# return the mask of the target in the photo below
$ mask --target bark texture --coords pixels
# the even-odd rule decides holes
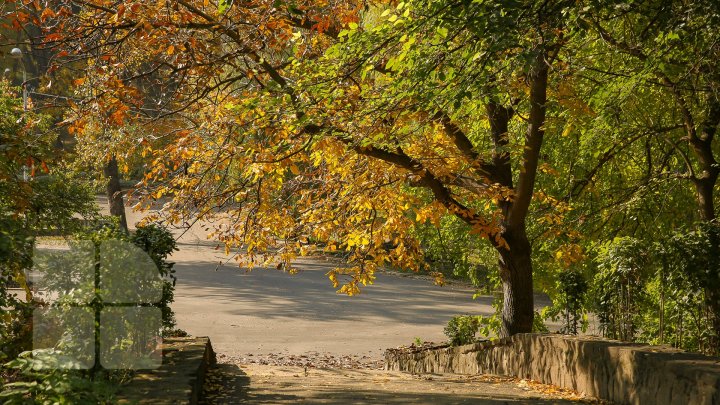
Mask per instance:
[[[531,255],[532,251],[524,227],[506,231],[503,236],[509,247],[504,249],[499,249],[499,269],[503,290],[503,303],[501,336],[506,337],[521,333],[526,333],[532,331],[534,312],[533,269]]]
[[[104,173],[107,179],[107,187],[106,189],[109,207],[110,215],[119,217],[121,227],[127,231],[128,227],[125,212],[124,200],[121,188],[117,161],[115,157],[112,157],[105,166]]]

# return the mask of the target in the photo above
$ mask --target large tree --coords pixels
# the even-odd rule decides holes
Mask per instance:
[[[343,294],[356,294],[361,284],[372,283],[376,267],[388,264],[417,270],[422,262],[422,249],[410,230],[416,222],[435,222],[445,215],[459,216],[477,237],[487,239],[497,252],[504,294],[503,335],[530,331],[533,323],[532,252],[526,229],[534,198],[548,109],[561,108],[547,99],[553,88],[551,77],[568,31],[561,20],[574,2],[553,1],[477,2],[430,0],[373,5],[362,2],[242,2],[180,0],[154,2],[57,0],[49,8],[30,2],[7,17],[44,26],[39,46],[56,50],[54,69],[66,62],[86,61],[86,76],[77,80],[78,94],[68,121],[79,136],[90,136],[98,126],[116,129],[121,136],[95,152],[105,159],[116,156],[120,165],[133,152],[149,158],[144,184],[147,202],[169,196],[163,212],[173,221],[217,220],[210,231],[231,249],[236,247],[247,265],[274,259],[289,270],[291,258],[317,249],[346,251],[350,265],[327,274]],[[541,203],[553,210],[553,199],[543,194]]]

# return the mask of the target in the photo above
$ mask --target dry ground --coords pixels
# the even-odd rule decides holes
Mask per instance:
[[[486,376],[433,375],[415,376],[408,374],[372,369],[355,370],[349,369],[319,369],[291,366],[277,366],[250,364],[226,364],[220,365],[209,373],[204,405],[260,404],[381,404],[445,405],[456,404],[494,405],[509,404],[564,404],[597,403],[580,397],[574,393],[526,381],[503,377]]]

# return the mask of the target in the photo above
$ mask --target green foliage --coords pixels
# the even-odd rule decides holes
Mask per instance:
[[[148,253],[157,267],[160,274],[165,280],[163,284],[163,291],[162,298],[158,305],[162,309],[164,333],[178,333],[172,330],[175,325],[175,321],[174,314],[169,305],[174,301],[174,288],[176,280],[174,267],[174,263],[167,260],[168,256],[174,251],[178,250],[176,242],[172,234],[168,229],[156,224],[150,224],[138,227],[132,236],[131,241]]]
[[[661,344],[666,343],[686,350],[710,354],[720,354],[720,346],[718,337],[720,305],[718,297],[720,289],[720,227],[716,221],[699,223],[693,228],[681,229],[655,243],[627,237],[614,240],[599,247],[596,260],[600,269],[594,280],[591,298],[604,335],[616,339]]]
[[[30,306],[19,302],[12,300],[6,308],[14,308],[10,311],[4,309],[0,314],[0,346],[0,364],[6,359],[10,359],[14,358],[20,353],[30,349],[32,338],[32,321],[31,317],[32,313]],[[0,375],[2,370],[0,366]]]
[[[29,285],[25,277],[25,271],[32,265],[32,254],[36,236],[45,232],[62,232],[79,223],[74,218],[94,215],[94,195],[88,192],[84,185],[53,169],[54,161],[52,143],[56,134],[49,130],[47,117],[28,111],[23,111],[21,100],[5,80],[0,80],[0,306],[3,310],[0,314],[0,345],[4,357],[13,358],[21,351],[30,348],[30,304],[19,300],[8,292],[9,287],[24,289],[26,297],[31,294]]]
[[[533,320],[533,325],[532,332],[535,333],[548,333],[550,332],[547,326],[544,322],[545,318],[541,312],[535,311],[534,317]]]
[[[444,330],[445,335],[447,336],[451,345],[455,346],[468,344],[475,341],[475,336],[480,327],[480,323],[479,316],[462,315],[451,318]]]
[[[80,231],[76,235],[79,240],[91,240],[98,248],[102,242],[109,240],[128,241],[139,247],[148,254],[156,266],[160,275],[164,279],[162,299],[154,305],[161,309],[163,318],[163,330],[170,334],[175,325],[175,317],[170,305],[174,299],[175,274],[174,263],[167,260],[168,256],[177,249],[177,244],[172,234],[168,229],[156,224],[150,224],[138,227],[134,233],[129,234],[123,230],[117,217],[108,217],[98,221],[92,226]]]
[[[500,308],[496,308],[496,314],[489,316],[475,315],[477,316],[465,315],[459,315],[451,318],[444,330],[444,334],[448,337],[450,344],[454,346],[468,344],[475,342],[475,337],[479,332],[481,336],[489,337],[492,336],[498,336],[501,328],[502,322],[500,315]]]
[[[16,308],[21,303],[6,291],[8,287],[18,287],[25,280],[18,280],[22,270],[29,267],[32,250],[32,244],[33,240],[28,229],[23,226],[23,222],[13,215],[0,213],[0,307]]]
[[[0,402],[9,405],[41,404],[46,405],[101,404],[113,404],[113,395],[118,386],[116,382],[103,379],[90,380],[84,371],[59,369],[32,356],[32,352],[24,352],[4,366],[15,373],[11,382],[0,381]]]
[[[66,404],[89,403],[97,404],[112,403],[112,397],[117,385],[113,380],[123,376],[114,372],[95,373],[91,379],[87,371],[69,370],[49,362],[58,356],[43,357],[37,350],[32,353],[26,352],[18,355],[17,350],[11,351],[9,346],[3,345],[3,352],[0,357],[13,359],[2,368],[2,374],[9,381],[4,381],[0,391],[0,399],[3,403],[14,404]],[[184,332],[172,329],[175,324],[174,315],[169,306],[173,299],[174,279],[173,263],[167,261],[167,256],[177,249],[175,240],[168,230],[158,225],[140,226],[135,234],[128,234],[119,226],[117,218],[112,217],[107,219],[100,219],[92,225],[77,232],[75,241],[70,241],[71,245],[89,240],[96,249],[104,242],[112,240],[131,242],[147,253],[157,267],[164,280],[162,299],[154,305],[162,310],[163,333],[167,335],[182,336]],[[25,327],[30,321],[29,312],[25,314],[15,311],[12,319],[4,315],[0,320],[3,336],[11,340],[18,340],[17,336],[30,333],[30,329]],[[50,290],[62,291],[63,286],[69,284],[62,279],[74,276],[66,272],[70,266],[58,266],[57,274],[47,273],[45,282]],[[62,256],[76,265],[78,258],[66,252]],[[92,344],[92,341],[69,341],[62,343],[71,345]],[[84,292],[80,291],[63,291],[64,296]],[[134,344],[125,338],[119,345]],[[64,348],[59,346],[51,350],[61,350]]]
[[[594,298],[595,308],[600,324],[600,328],[604,335],[614,339],[633,341],[641,325],[643,309],[647,309],[648,301],[647,292],[644,285],[650,274],[649,266],[652,255],[651,246],[644,242],[633,238],[626,237],[617,239],[599,246],[597,261],[599,270],[594,279]]]
[[[78,230],[83,226],[82,219],[88,220],[98,216],[94,190],[90,183],[57,170],[48,175],[35,178],[31,184],[33,195],[27,210],[26,215],[38,234],[45,234],[66,235]]]
[[[502,320],[501,315],[500,308],[496,309],[496,313],[490,316],[478,316],[479,327],[478,331],[482,336],[489,337],[495,337],[500,336],[500,333],[502,325]],[[534,321],[533,328],[538,328],[538,324]],[[542,331],[542,329],[540,330],[534,329],[533,332]]]
[[[556,289],[557,293],[553,298],[553,305],[544,309],[542,314],[535,318],[544,319],[550,318],[555,321],[562,320],[562,326],[559,332],[569,334],[578,334],[578,331],[586,332],[588,325],[586,302],[586,298],[589,287],[588,283],[581,271],[573,270],[560,271],[557,276]]]
[[[226,12],[231,6],[232,8],[233,0],[219,0],[218,3],[218,14],[222,14]]]
[[[656,246],[658,259],[655,267],[654,300],[660,314],[656,321],[657,331],[655,335],[662,342],[667,342],[686,349],[716,355],[720,354],[720,224],[716,221],[699,223],[695,227],[675,232],[663,243]]]

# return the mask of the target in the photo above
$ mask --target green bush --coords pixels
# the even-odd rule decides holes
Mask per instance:
[[[597,258],[598,270],[593,281],[593,298],[594,308],[600,323],[600,328],[604,336],[625,341],[634,341],[642,325],[642,314],[650,308],[645,284],[652,273],[649,267],[653,256],[652,245],[634,238],[625,237],[616,239],[599,247]]]
[[[114,404],[113,396],[117,388],[119,380],[98,378],[94,380],[89,379],[86,371],[61,369],[53,369],[51,364],[44,364],[41,360],[31,357],[31,352],[25,352],[3,366],[14,372],[12,380],[7,382],[0,380],[0,402],[9,405],[41,404],[54,405],[91,404]]]
[[[112,403],[112,397],[120,379],[127,377],[127,373],[120,370],[112,371],[95,369],[89,370],[69,370],[42,363],[48,359],[28,351],[18,354],[18,347],[6,345],[8,339],[18,341],[21,334],[28,335],[32,331],[25,327],[29,319],[29,311],[24,312],[14,311],[14,317],[0,316],[0,327],[4,341],[0,361],[10,360],[0,370],[0,403],[17,404],[69,404],[88,403],[97,404]],[[174,277],[173,263],[166,260],[176,248],[176,243],[169,230],[157,225],[140,226],[134,234],[129,234],[122,229],[114,218],[101,219],[76,234],[76,241],[91,241],[97,249],[101,243],[110,240],[117,240],[131,242],[146,252],[154,262],[164,280],[162,299],[154,305],[162,310],[163,333],[177,336],[184,335],[183,331],[174,329],[174,315],[169,306],[173,299]],[[58,270],[66,276],[66,270],[61,266]],[[133,342],[123,340],[120,344],[133,344]],[[54,277],[48,277],[47,283],[52,283]]]
[[[102,218],[92,226],[76,235],[79,240],[91,240],[97,247],[105,240],[117,240],[131,242],[146,252],[154,262],[161,276],[164,280],[161,300],[154,305],[162,310],[164,331],[171,331],[175,325],[175,317],[170,305],[174,299],[174,288],[176,280],[174,267],[174,263],[167,260],[168,256],[177,249],[177,244],[172,234],[168,229],[156,224],[150,224],[138,227],[134,233],[129,234],[121,228],[116,217]]]
[[[157,303],[158,307],[162,310],[164,333],[171,333],[176,323],[173,311],[171,310],[170,305],[174,300],[174,289],[176,281],[174,263],[167,260],[168,256],[178,249],[177,244],[173,236],[169,230],[156,224],[149,224],[138,228],[132,236],[131,241],[146,252],[150,256],[157,267],[161,276],[165,279],[161,301]]]
[[[678,231],[656,247],[657,255],[655,291],[654,300],[658,309],[657,330],[656,335],[663,341],[685,349],[720,356],[720,224],[716,221],[699,223],[695,227]]]
[[[460,315],[452,318],[444,329],[444,333],[448,338],[450,344],[454,346],[468,344],[474,342],[476,333],[477,333],[480,327],[480,320],[478,316]]]
[[[619,238],[603,245],[597,250],[596,262],[599,270],[592,282],[591,295],[592,306],[600,322],[601,330],[605,336],[616,339],[655,344],[670,344],[681,349],[713,355],[720,355],[720,224],[714,221],[699,223],[694,227],[679,230],[654,242],[630,238]]]
[[[586,332],[588,325],[586,310],[587,293],[589,288],[589,285],[583,274],[577,270],[568,270],[560,272],[557,276],[556,287],[557,294],[553,297],[553,305],[544,309],[542,314],[535,317],[536,320],[547,319],[558,320],[562,321],[561,333],[570,334],[578,334],[579,331]]]

